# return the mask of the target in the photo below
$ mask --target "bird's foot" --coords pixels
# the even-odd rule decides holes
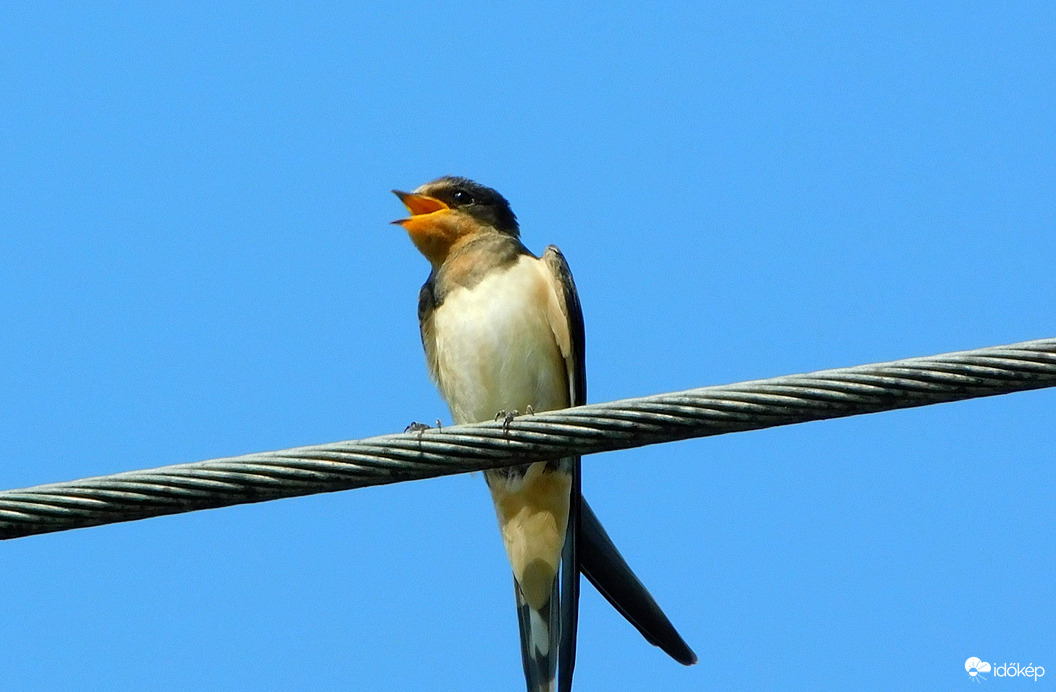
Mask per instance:
[[[519,410],[500,410],[495,416],[494,420],[497,421],[502,420],[504,433],[508,438],[509,427],[512,422],[519,414]]]
[[[432,429],[429,425],[415,421],[412,421],[404,430],[405,433],[410,432],[417,432],[420,436],[425,430]],[[437,422],[439,428],[439,419]]]

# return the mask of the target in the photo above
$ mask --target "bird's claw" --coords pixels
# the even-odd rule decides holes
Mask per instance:
[[[504,434],[508,436],[510,424],[519,414],[519,410],[500,410],[495,416],[494,420],[497,421],[502,420]]]
[[[420,435],[426,430],[430,429],[431,426],[416,421],[412,421],[404,430],[405,433],[410,432],[416,432]],[[439,428],[439,419],[437,422]]]

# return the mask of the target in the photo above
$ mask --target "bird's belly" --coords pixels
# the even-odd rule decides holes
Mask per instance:
[[[492,420],[500,411],[543,411],[569,406],[568,379],[565,365],[547,316],[545,293],[549,288],[529,265],[522,265],[485,280],[471,289],[459,289],[449,294],[434,316],[437,381],[457,424]]]

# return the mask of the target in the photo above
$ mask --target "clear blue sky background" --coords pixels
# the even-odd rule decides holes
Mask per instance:
[[[410,188],[441,174],[463,174],[500,189],[513,203],[530,249],[558,243],[573,266],[586,314],[591,401],[1056,336],[1056,11],[1050,3],[834,4],[663,6],[408,2],[291,9],[162,3],[4,4],[0,31],[0,489],[395,431],[415,420],[449,419],[425,372],[414,309],[428,267],[393,220],[404,213],[389,189]],[[702,659],[686,670],[650,646],[588,587],[583,598],[576,690],[964,689],[966,658],[1047,666],[1056,679],[1056,503],[1056,392],[1046,391],[666,445],[586,459],[584,489],[619,545]],[[522,686],[510,576],[481,477],[460,476],[21,539],[0,546],[0,674],[8,690],[277,689],[518,690]]]

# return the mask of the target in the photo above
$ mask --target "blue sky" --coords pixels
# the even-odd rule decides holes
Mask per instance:
[[[558,243],[574,269],[586,315],[590,402],[1056,336],[1056,12],[1049,3],[600,5],[411,2],[350,8],[108,3],[4,6],[0,38],[0,489],[402,430],[411,420],[449,419],[424,370],[414,307],[428,267],[393,220],[403,213],[390,188],[410,188],[442,174],[466,175],[501,190],[512,202],[530,249]],[[686,670],[650,646],[588,587],[583,596],[576,690],[961,689],[966,658],[1056,667],[1054,392],[1046,391],[699,440],[585,459],[584,491],[631,563],[702,659]],[[482,478],[458,476],[21,539],[0,544],[0,666],[6,688],[21,690],[351,689],[522,690],[512,586]]]

